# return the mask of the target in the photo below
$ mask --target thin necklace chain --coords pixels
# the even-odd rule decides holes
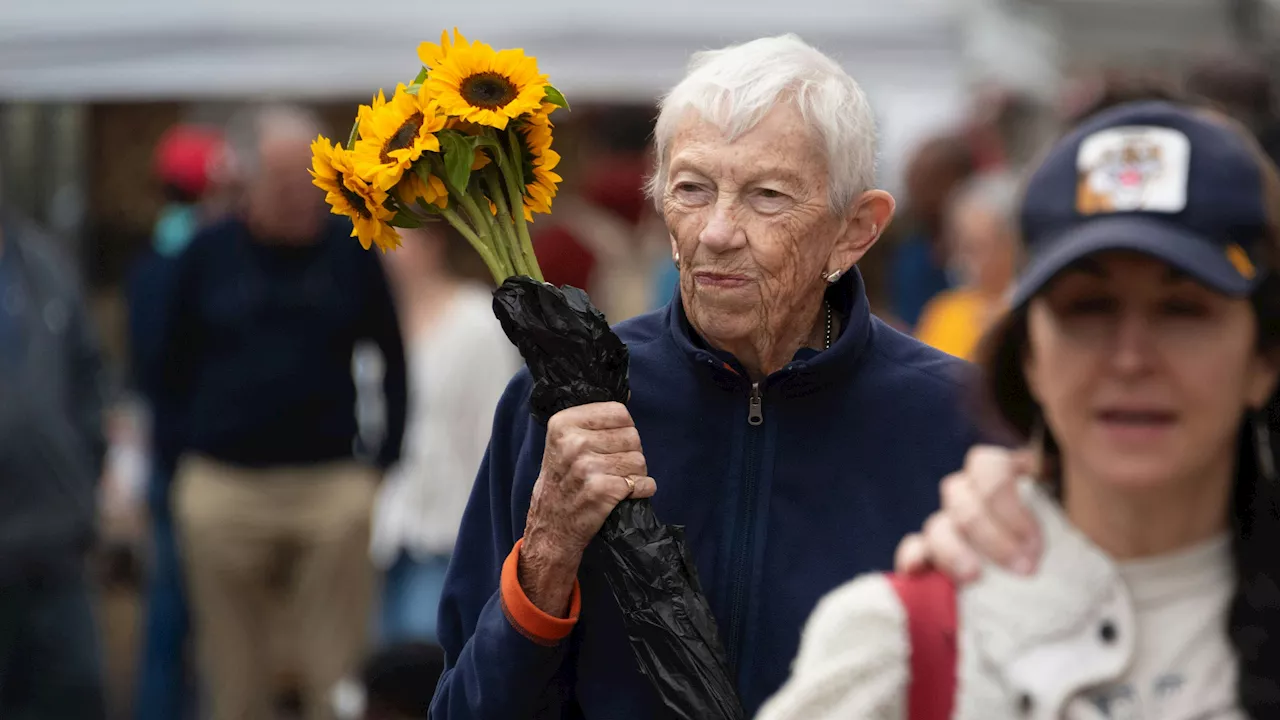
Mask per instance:
[[[833,321],[833,314],[830,305],[824,301],[825,319],[825,335],[824,350],[830,349],[832,343]]]

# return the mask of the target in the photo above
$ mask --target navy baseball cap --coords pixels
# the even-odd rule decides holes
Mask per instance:
[[[1166,102],[1143,101],[1125,104],[1094,115],[1057,143],[1028,182],[1021,209],[1021,231],[1029,260],[1014,288],[1011,306],[1022,306],[1060,272],[1079,260],[1105,250],[1126,250],[1145,254],[1165,262],[1215,290],[1231,296],[1248,296],[1261,282],[1260,249],[1269,232],[1263,173],[1259,158],[1239,132],[1205,111]]]

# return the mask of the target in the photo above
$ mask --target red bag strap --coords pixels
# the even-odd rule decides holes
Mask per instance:
[[[903,605],[906,615],[911,649],[907,720],[950,720],[953,711],[957,680],[957,615],[956,588],[949,578],[936,571],[914,575],[889,574],[888,578]]]

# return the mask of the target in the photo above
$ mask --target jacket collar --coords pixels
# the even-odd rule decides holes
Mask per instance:
[[[980,579],[959,593],[961,629],[966,638],[961,647],[981,655],[984,666],[994,668],[1014,695],[1035,698],[1024,718],[1057,718],[1068,701],[1083,688],[1106,683],[1122,675],[1136,651],[1137,623],[1134,606],[1116,565],[1099,549],[1070,524],[1057,502],[1031,481],[1024,481],[1021,494],[1040,522],[1045,548],[1035,576],[1014,575],[991,563],[985,564]]]
[[[781,386],[788,395],[807,394],[839,378],[847,379],[870,344],[873,330],[873,322],[860,273],[856,267],[826,290],[826,298],[841,320],[841,332],[830,349],[816,353],[800,351],[793,361],[768,377],[761,385],[768,387]],[[680,292],[678,287],[667,308],[667,324],[673,341],[682,354],[693,364],[707,368],[720,383],[739,386],[747,382],[747,375],[738,361],[731,354],[713,349],[692,327],[684,310]]]

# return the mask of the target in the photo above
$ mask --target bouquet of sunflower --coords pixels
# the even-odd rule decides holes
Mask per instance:
[[[487,44],[469,41],[455,29],[452,42],[446,30],[439,44],[423,42],[417,52],[424,67],[409,85],[399,84],[389,101],[381,90],[368,105],[361,105],[345,147],[320,136],[313,144],[313,182],[323,190],[333,213],[349,217],[354,225],[353,234],[366,249],[375,246],[385,252],[401,245],[396,228],[416,228],[431,220],[445,220],[464,236],[485,261],[498,285],[513,275],[542,280],[527,227],[535,213],[549,213],[561,178],[554,172],[560,156],[551,147],[553,125],[549,117],[556,109],[569,107],[562,94],[538,71],[536,60],[519,49],[495,50]]]
[[[561,409],[592,402],[629,400],[628,349],[582,290],[543,283],[528,229],[534,213],[549,213],[560,178],[554,171],[560,157],[552,149],[551,113],[568,104],[522,49],[496,51],[481,42],[469,42],[455,28],[452,40],[444,33],[439,44],[423,42],[418,51],[423,67],[411,84],[398,86],[389,102],[381,91],[369,105],[361,106],[345,147],[320,136],[313,145],[313,175],[334,213],[351,217],[355,235],[366,249],[392,250],[401,244],[395,228],[413,228],[432,220],[445,220],[471,243],[495,278],[494,311],[510,341],[518,347],[534,380],[529,402],[533,415],[544,422]],[[648,499],[627,499],[614,508],[585,558],[606,582],[619,606],[636,661],[674,718],[682,720],[740,720],[744,716],[709,605],[703,593],[681,528],[660,524]]]

